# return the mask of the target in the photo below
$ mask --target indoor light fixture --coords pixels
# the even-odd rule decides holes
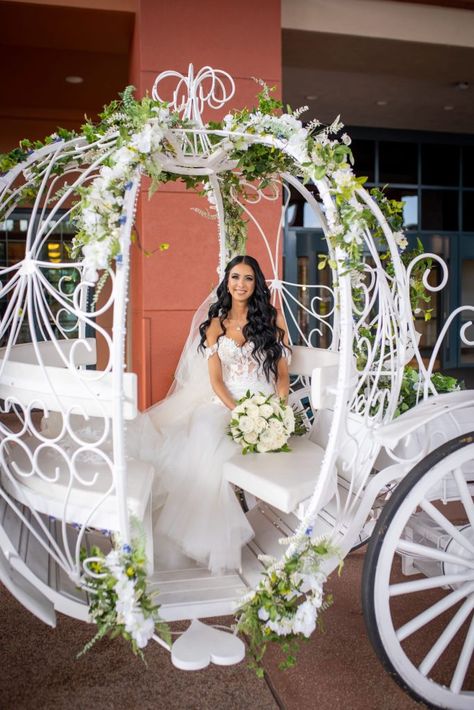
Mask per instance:
[[[84,81],[83,77],[75,75],[70,75],[65,77],[65,81],[68,83],[73,84],[80,84]]]
[[[388,101],[386,100],[377,100],[376,103],[377,106],[386,106],[388,103]]]
[[[306,96],[305,95],[305,99],[310,101],[315,100],[319,97],[316,95],[311,94]]]
[[[444,105],[443,108],[443,110],[448,111],[450,111],[454,109],[454,106],[452,105]]]

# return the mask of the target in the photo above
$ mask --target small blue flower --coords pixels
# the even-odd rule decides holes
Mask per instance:
[[[132,188],[133,184],[133,182],[131,181],[127,181],[129,182],[125,183],[124,188],[126,190],[130,190]]]
[[[63,140],[60,136],[56,136],[53,141],[54,142],[61,142]]]
[[[313,527],[311,526],[309,526],[305,531],[305,535],[310,536],[312,536],[311,535],[313,531]]]
[[[100,533],[101,532],[104,536],[109,536],[111,535],[111,531],[106,529],[101,529]]]
[[[122,547],[122,551],[126,553],[131,553],[132,550],[130,546],[131,545],[125,544]]]
[[[75,522],[73,522],[72,525],[73,528],[79,530],[81,527],[79,523]]]
[[[122,264],[123,262],[123,255],[120,253],[116,255],[115,259],[117,264]]]
[[[121,215],[119,219],[118,220],[119,225],[122,225],[126,223],[127,219],[126,215]]]

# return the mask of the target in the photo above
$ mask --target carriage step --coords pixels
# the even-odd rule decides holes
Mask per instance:
[[[161,605],[160,616],[168,621],[226,615],[233,613],[236,603],[249,590],[240,573],[230,573],[222,575],[211,575],[208,569],[202,568],[188,568],[179,570],[156,572],[150,579],[150,589],[158,588],[157,602]]]

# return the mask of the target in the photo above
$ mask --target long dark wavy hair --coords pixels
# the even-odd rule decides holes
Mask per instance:
[[[278,362],[282,356],[284,347],[284,331],[277,324],[277,311],[270,301],[270,293],[261,269],[256,259],[250,256],[235,256],[227,265],[224,276],[217,289],[217,301],[210,306],[207,319],[199,327],[201,338],[199,348],[203,350],[208,328],[213,318],[219,318],[222,330],[221,337],[227,333],[224,323],[232,307],[232,297],[228,290],[229,273],[237,264],[246,264],[252,268],[255,278],[255,286],[254,291],[248,302],[247,322],[242,331],[245,341],[253,345],[252,356],[262,367],[265,377],[269,382],[271,373],[277,379],[278,374],[277,370]]]

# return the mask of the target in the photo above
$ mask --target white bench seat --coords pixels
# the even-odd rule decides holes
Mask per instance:
[[[239,452],[224,464],[224,478],[231,483],[284,512],[289,513],[295,510],[300,503],[312,495],[324,454],[323,448],[303,437],[290,439],[289,444],[292,452],[280,453],[249,454],[244,456]]]
[[[9,448],[8,467],[14,480],[4,471],[2,475],[2,485],[12,496],[41,513],[72,523],[85,524],[102,529],[115,530],[119,529],[115,490],[106,496],[113,482],[111,468],[101,456],[87,451],[82,460],[78,459],[76,467],[78,476],[84,483],[75,478],[69,493],[68,489],[71,478],[70,468],[62,455],[49,446],[40,452],[38,461],[45,478],[36,471],[33,475],[26,476],[15,473],[13,463],[22,471],[29,472],[31,468],[30,457],[21,446],[10,443]],[[129,458],[126,462],[127,472],[127,503],[130,513],[143,521],[148,514],[147,506],[150,501],[154,470],[152,464]],[[27,436],[21,441],[33,452],[38,444],[38,439]],[[93,485],[86,485],[89,481]]]

